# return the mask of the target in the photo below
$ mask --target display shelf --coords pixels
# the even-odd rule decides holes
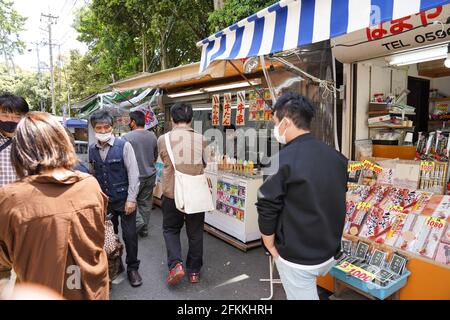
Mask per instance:
[[[368,115],[375,115],[392,114],[398,114],[402,115],[403,114],[402,112],[390,111],[370,111],[369,110]],[[414,116],[417,114],[415,113],[411,113],[405,112],[405,115]]]
[[[414,130],[414,126],[410,127],[409,126],[397,125],[369,125],[368,128],[371,129],[409,129]]]
[[[450,101],[450,97],[445,97],[443,98],[430,98],[429,101],[432,102],[439,102]]]

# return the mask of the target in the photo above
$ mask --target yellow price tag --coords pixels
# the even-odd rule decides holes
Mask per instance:
[[[354,268],[356,267],[348,262],[345,261],[336,266],[336,268],[337,268],[347,273]]]
[[[435,162],[431,161],[421,161],[421,170],[427,172],[429,172],[433,171],[435,166]]]
[[[446,220],[435,217],[429,217],[426,221],[426,225],[432,228],[440,229],[444,228],[445,224],[445,221]]]
[[[360,202],[359,204],[358,202],[357,209],[360,210],[367,210],[371,208],[371,204],[366,202]]]
[[[354,277],[359,279],[365,282],[371,282],[374,278],[375,280],[375,275],[363,269],[358,267],[354,267],[349,273]]]

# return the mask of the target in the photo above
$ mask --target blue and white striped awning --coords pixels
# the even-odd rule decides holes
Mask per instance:
[[[366,28],[370,26],[415,14],[442,5],[449,4],[450,0],[283,0],[201,41],[197,45],[202,48],[202,57],[200,65],[200,71],[204,71],[210,63],[216,60],[227,60],[238,59],[284,51],[296,48],[300,46],[327,40],[341,35]]]

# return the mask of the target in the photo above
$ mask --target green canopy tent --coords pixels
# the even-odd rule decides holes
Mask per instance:
[[[132,111],[145,101],[150,100],[150,103],[154,102],[161,92],[157,89],[148,88],[146,89],[140,89],[118,92],[110,92],[92,95],[77,103],[72,108],[80,111],[78,117],[86,119],[94,112],[99,109],[106,108],[115,114]]]

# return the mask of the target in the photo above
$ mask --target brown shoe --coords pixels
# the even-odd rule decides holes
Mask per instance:
[[[131,286],[136,287],[141,286],[143,282],[141,277],[138,271],[136,270],[131,270],[133,271],[128,271],[128,279],[131,285]]]
[[[199,273],[190,273],[189,275],[189,279],[190,283],[194,284],[199,282]]]
[[[169,274],[167,278],[167,283],[170,285],[174,285],[178,283],[185,275],[185,272],[182,264],[181,263],[177,263],[176,266],[169,271]]]

